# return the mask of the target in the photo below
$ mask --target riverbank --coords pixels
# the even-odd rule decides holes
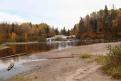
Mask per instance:
[[[44,52],[38,53],[37,52],[36,57],[41,58],[53,58],[66,57],[74,55],[74,57],[73,58],[69,58],[51,59],[43,61],[40,62],[40,61],[25,63],[23,65],[32,67],[34,68],[28,71],[18,75],[8,80],[9,81],[119,81],[117,80],[113,80],[108,76],[103,74],[100,70],[101,65],[97,64],[95,61],[95,56],[100,55],[105,55],[109,52],[108,51],[106,48],[109,44],[112,45],[116,45],[121,43],[119,42],[115,43],[103,43],[88,45],[81,46],[77,46],[70,48],[59,50],[52,50],[48,52]],[[87,59],[82,59],[80,58],[80,54],[91,54],[92,56],[91,58]]]

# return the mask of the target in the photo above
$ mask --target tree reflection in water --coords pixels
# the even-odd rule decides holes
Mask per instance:
[[[34,43],[20,44],[8,44],[8,46],[9,48],[4,49],[0,50],[0,57],[8,56],[18,54],[25,53],[32,54],[32,53],[36,54],[38,52],[48,51],[52,49],[59,49],[59,50],[67,48],[73,46],[77,45],[77,42],[73,41],[54,41],[52,42],[48,42],[38,43]]]

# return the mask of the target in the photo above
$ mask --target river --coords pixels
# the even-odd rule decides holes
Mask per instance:
[[[11,51],[13,52],[6,51],[8,52],[4,52],[4,53],[8,53],[10,55],[19,54],[27,52],[29,54],[17,56],[11,57],[7,57],[7,58],[5,57],[0,59],[0,81],[3,80],[9,79],[10,78],[14,76],[27,70],[29,70],[33,68],[23,65],[25,63],[35,61],[46,60],[48,59],[42,59],[38,58],[36,54],[39,52],[48,51],[53,49],[60,50],[72,47],[78,45],[78,42],[76,41],[52,41],[54,42],[38,43],[39,42],[33,43],[10,43],[6,45],[13,50]],[[15,66],[13,66],[15,67],[11,69],[13,70],[7,71],[7,68],[11,62],[13,62]]]

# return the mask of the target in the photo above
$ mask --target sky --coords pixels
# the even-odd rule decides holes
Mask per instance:
[[[60,29],[64,27],[66,27],[66,29],[71,28],[79,21],[80,17],[83,17],[90,13],[94,11],[97,11],[101,9],[105,9],[104,8],[106,4],[110,10],[111,9],[113,4],[114,4],[116,9],[121,8],[121,1],[119,0],[0,0],[0,22],[6,22],[10,23],[13,22],[20,23],[27,22],[31,22],[35,24],[42,23],[46,23],[50,25],[51,26],[58,27]]]

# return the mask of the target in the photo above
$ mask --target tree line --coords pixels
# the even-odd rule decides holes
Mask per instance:
[[[106,8],[99,10],[101,11],[94,12],[89,15],[85,15],[87,16],[84,18],[81,17],[79,22],[76,24],[74,26],[71,31],[71,34],[76,35],[77,38],[82,39],[86,39],[84,38],[89,39],[117,39],[121,37],[121,8],[117,9],[116,10],[113,4],[113,8],[109,10],[106,4],[105,7]]]
[[[28,23],[17,24],[13,23],[11,24],[5,23],[1,23],[0,26],[0,41],[1,43],[6,42],[19,42],[34,41],[44,41],[47,39],[45,38],[51,37],[55,35],[61,35],[59,34],[69,35],[69,32],[71,31],[66,31],[65,27],[60,31],[56,28],[52,27],[45,23],[36,24]]]

